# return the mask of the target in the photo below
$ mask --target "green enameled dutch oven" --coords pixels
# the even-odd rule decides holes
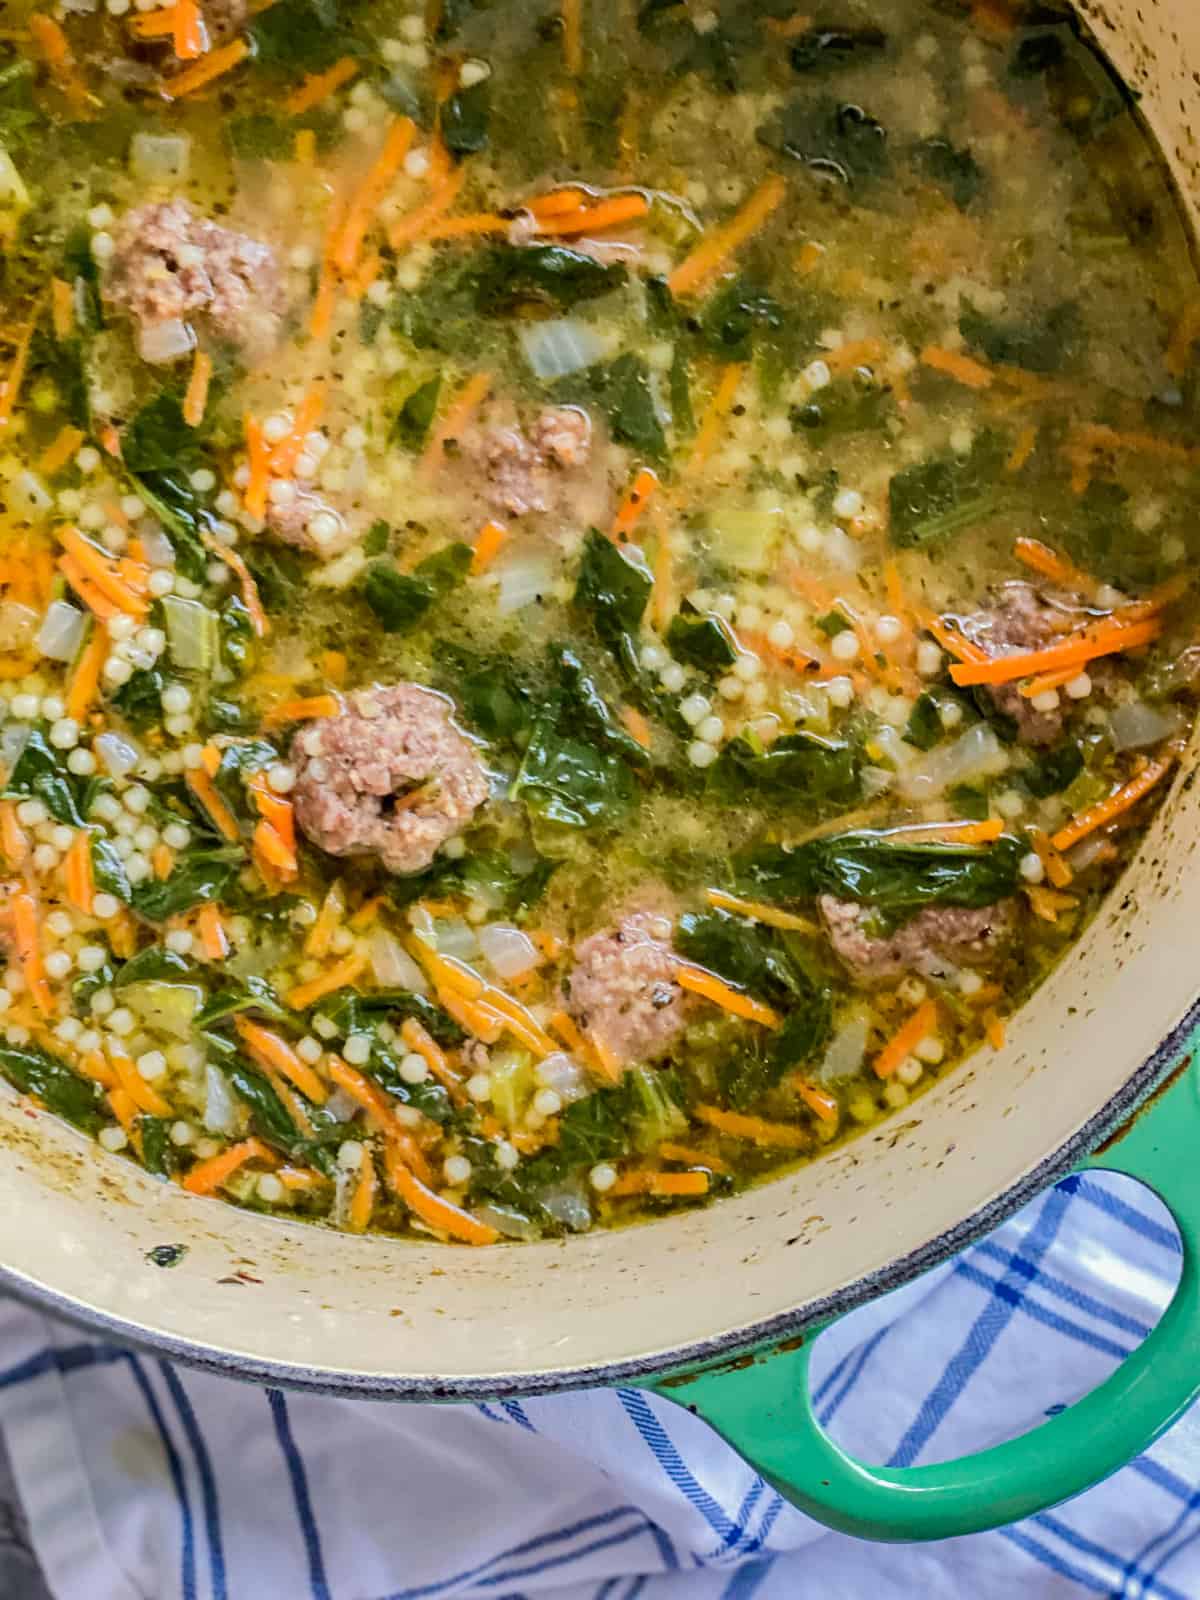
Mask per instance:
[[[158,1183],[11,1096],[0,1099],[0,1281],[36,1303],[106,1334],[233,1377],[369,1398],[471,1400],[615,1383],[642,1385],[700,1413],[805,1511],[850,1534],[892,1540],[942,1538],[1012,1521],[1082,1491],[1142,1451],[1200,1390],[1200,1103],[1195,1052],[1200,1026],[1200,798],[1193,749],[1138,859],[1084,938],[1012,1024],[1002,1052],[983,1051],[896,1117],[790,1176],[712,1207],[622,1231],[516,1248],[470,1251],[341,1234],[250,1215]],[[808,1355],[815,1332],[835,1318],[940,1263],[1081,1164],[1130,1173],[1158,1192],[1174,1212],[1183,1238],[1183,1274],[1172,1304],[1144,1344],[1100,1389],[1022,1438],[957,1462],[893,1472],[848,1458],[818,1428],[807,1392]],[[1200,9],[1195,0],[1080,0],[1080,9],[1120,71],[1138,91],[1193,223],[1200,203]],[[179,1265],[165,1272],[147,1254],[163,1243],[188,1247]]]

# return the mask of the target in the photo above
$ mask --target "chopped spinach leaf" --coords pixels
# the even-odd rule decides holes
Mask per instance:
[[[728,742],[709,772],[710,785],[732,800],[748,791],[770,796],[778,803],[822,807],[850,804],[860,796],[860,756],[853,744],[802,730],[782,736],[764,748],[755,748],[748,738],[742,735]]]
[[[887,173],[890,163],[886,132],[883,126],[862,107],[804,93],[790,100],[758,129],[758,138],[766,147],[802,163],[815,177],[854,188],[865,185]]]
[[[913,151],[913,163],[918,173],[945,191],[960,210],[966,211],[978,197],[985,184],[985,173],[968,147],[957,147],[948,138],[936,137],[919,141]]]
[[[133,888],[130,900],[134,910],[148,921],[162,922],[195,906],[220,900],[243,863],[243,854],[235,849],[188,853],[166,880],[148,880]]]
[[[489,138],[490,91],[489,83],[486,79],[467,88],[460,88],[448,97],[442,107],[440,127],[443,141],[451,152],[460,157],[476,153],[487,146]]]
[[[667,632],[666,643],[674,659],[712,676],[721,674],[737,660],[739,651],[731,630],[721,618],[714,615],[698,616],[681,613],[672,619]]]
[[[639,551],[624,551],[595,529],[590,529],[586,538],[573,603],[576,608],[590,615],[598,637],[614,656],[628,677],[636,677],[638,666],[636,637],[654,582]]]
[[[793,70],[804,75],[831,74],[850,66],[859,67],[881,58],[888,45],[888,35],[876,26],[850,27],[828,27],[814,26],[802,34],[791,47],[790,59]]]
[[[627,352],[608,365],[599,365],[560,381],[556,391],[563,401],[579,403],[593,402],[605,413],[614,439],[630,446],[649,461],[661,461],[666,455],[666,438],[658,414],[647,365],[640,356]]]
[[[916,700],[903,734],[904,740],[918,749],[928,751],[940,742],[944,732],[940,708],[936,697],[926,690]]]
[[[95,1133],[102,1123],[100,1085],[78,1075],[63,1061],[32,1044],[19,1047],[0,1044],[0,1072],[21,1091],[36,1097],[52,1112],[89,1133]]]
[[[419,450],[424,443],[436,412],[441,389],[442,379],[440,373],[409,392],[398,410],[391,432],[392,441],[412,451]]]
[[[1081,342],[1082,320],[1075,302],[1062,302],[1049,310],[1040,318],[1026,323],[1002,322],[986,317],[967,302],[959,318],[959,330],[969,345],[980,350],[994,363],[1022,367],[1035,372],[1046,373],[1060,370],[1066,361],[1078,354]]]
[[[1000,456],[994,438],[984,434],[966,457],[951,454],[928,458],[894,474],[889,484],[890,529],[893,541],[900,548],[935,545],[956,532],[993,514],[1002,505],[1002,497],[994,482]]]
[[[627,280],[627,269],[619,263],[603,264],[581,251],[561,245],[512,246],[493,245],[473,271],[474,309],[488,316],[504,316],[520,310],[539,307],[565,310],[613,291]]]
[[[30,732],[3,790],[4,795],[15,798],[36,798],[42,801],[55,821],[77,828],[84,826],[85,818],[81,805],[81,786],[66,767],[66,753],[53,750],[41,727],[34,727]]]
[[[426,558],[409,574],[401,574],[389,561],[379,560],[369,565],[361,581],[360,592],[386,633],[403,633],[415,626],[433,605],[461,582],[469,569],[473,554],[470,546],[456,542]]]
[[[1039,799],[1045,799],[1066,789],[1084,769],[1084,754],[1077,743],[1068,739],[1053,749],[1039,755],[1019,776],[1030,794]]]

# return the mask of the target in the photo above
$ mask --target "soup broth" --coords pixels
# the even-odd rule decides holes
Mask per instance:
[[[1132,101],[1064,6],[1015,0],[843,0],[810,19],[782,0],[719,3],[247,0],[68,2],[55,15],[10,2],[0,49],[0,222],[5,240],[0,398],[0,1071],[16,1089],[167,1181],[256,1208],[479,1245],[572,1232],[711,1201],[877,1123],[971,1053],[1000,1047],[1006,1020],[1084,927],[1163,798],[1196,709],[1199,291],[1174,197]]]

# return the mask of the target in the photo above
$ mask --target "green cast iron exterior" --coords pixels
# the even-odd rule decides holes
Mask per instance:
[[[905,1469],[871,1467],[846,1454],[824,1433],[812,1410],[807,1370],[815,1331],[794,1348],[766,1350],[746,1362],[656,1384],[659,1393],[705,1418],[793,1504],[829,1526],[855,1536],[885,1541],[933,1540],[978,1532],[1032,1515],[1086,1490],[1132,1460],[1178,1417],[1200,1390],[1200,1029],[1190,1038],[1186,1065],[1141,1110],[1128,1129],[1080,1170],[1100,1169],[1132,1175],[1160,1195],[1175,1217],[1182,1238],[1183,1264],[1179,1287],[1157,1326],[1109,1379],[1073,1405],[1018,1439],[948,1463]]]

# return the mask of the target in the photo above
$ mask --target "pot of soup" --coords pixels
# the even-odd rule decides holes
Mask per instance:
[[[5,247],[0,496],[0,1260],[6,1285],[60,1314],[228,1375],[360,1396],[457,1400],[639,1382],[701,1412],[805,1510],[854,1534],[936,1538],[1009,1521],[1083,1489],[1142,1449],[1196,1393],[1195,910],[1200,894],[1192,732],[1200,689],[1200,295],[1193,253],[1200,28],[1186,0],[1070,6],[1057,0],[845,0],[814,20],[785,0],[621,0],[74,3],[53,13],[10,0],[0,52],[0,193]],[[1151,1183],[1174,1208],[1186,1243],[1181,1289],[1148,1342],[1101,1388],[1030,1435],[962,1462],[894,1472],[851,1461],[819,1431],[806,1396],[807,1341],[829,1320],[928,1269],[1087,1159]]]

